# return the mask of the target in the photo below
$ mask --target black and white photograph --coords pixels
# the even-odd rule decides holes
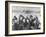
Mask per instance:
[[[40,12],[40,7],[23,7],[19,6],[21,7],[17,6],[13,6],[12,9],[12,17],[13,15],[12,21],[13,27],[12,25],[12,30],[33,30],[37,29],[35,30],[40,29],[41,21],[40,23],[41,18],[40,20],[41,17]]]
[[[44,8],[45,6],[44,5],[46,4],[42,3],[30,2],[21,2],[17,1],[19,2],[15,1],[13,1],[9,2],[11,1],[6,1],[5,9],[6,7],[5,11],[6,9],[6,17],[7,15],[6,20],[7,22],[4,23],[7,24],[6,27],[6,35],[21,35],[25,34],[23,35],[28,34],[33,34],[31,35],[36,34],[44,34],[45,30],[45,19],[44,21],[45,17],[42,16],[45,16],[45,11],[44,13],[45,9]]]

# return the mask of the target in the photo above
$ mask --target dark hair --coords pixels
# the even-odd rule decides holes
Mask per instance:
[[[14,16],[15,20],[17,20],[17,18],[18,17]]]

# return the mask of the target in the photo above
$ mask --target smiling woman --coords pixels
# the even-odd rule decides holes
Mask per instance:
[[[6,22],[5,28],[6,26],[6,32],[4,33],[8,36],[9,35],[13,36],[11,35],[22,35],[29,34],[27,35],[32,34],[30,35],[37,34],[44,34],[45,30],[44,25],[45,27],[45,19],[44,21],[45,17],[42,16],[46,16],[43,14],[45,14],[44,10],[45,4],[43,3],[31,2],[26,2],[14,1],[6,1],[5,4],[5,12],[6,10],[5,14],[6,18],[5,24]]]

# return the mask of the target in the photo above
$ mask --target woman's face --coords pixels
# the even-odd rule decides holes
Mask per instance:
[[[27,18],[27,23],[29,23],[29,20]]]
[[[17,20],[14,20],[15,23],[17,23]]]
[[[23,19],[24,24],[25,23],[25,19]]]
[[[24,18],[20,17],[20,21],[21,20]]]

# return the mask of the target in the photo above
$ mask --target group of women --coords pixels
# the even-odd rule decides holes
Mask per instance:
[[[24,17],[25,16],[21,15],[19,17],[19,21],[18,19],[15,15],[12,21],[13,22],[13,26],[12,29],[15,30],[31,30],[36,29],[40,29],[40,24],[39,20],[37,16],[33,17],[32,15]],[[18,20],[18,21],[17,22],[17,20]]]

